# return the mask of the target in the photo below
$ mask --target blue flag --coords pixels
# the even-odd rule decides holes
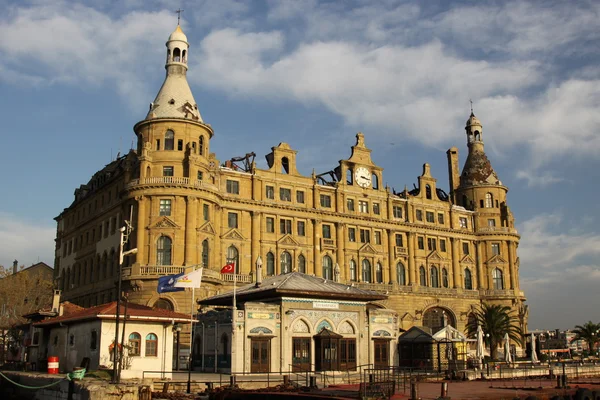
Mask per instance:
[[[181,273],[180,274],[164,276],[163,277],[159,277],[158,281],[158,285],[157,292],[159,293],[184,291],[185,289],[181,287],[176,287],[174,286],[178,279],[185,274]]]

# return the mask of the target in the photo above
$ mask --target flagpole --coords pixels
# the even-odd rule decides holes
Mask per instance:
[[[190,313],[190,321],[191,325],[190,330],[190,339],[189,341],[190,345],[188,357],[188,374],[187,389],[187,393],[191,393],[191,382],[192,360],[193,343],[194,331],[194,323],[193,319],[194,309],[195,289],[195,285],[192,285],[192,293]],[[193,271],[196,269],[194,264]]]
[[[232,356],[231,365],[231,373],[233,376],[234,370],[234,366],[237,364],[234,362],[236,353],[236,339],[235,335],[236,329],[237,305],[236,300],[236,291],[237,269],[236,271],[237,266],[236,259],[233,262],[233,298],[232,321],[232,341],[231,358]]]

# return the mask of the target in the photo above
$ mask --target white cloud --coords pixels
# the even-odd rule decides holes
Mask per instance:
[[[528,187],[545,187],[565,180],[561,177],[555,176],[550,172],[546,171],[538,173],[534,170],[519,170],[516,174],[517,179],[525,180]]]
[[[14,215],[0,211],[0,220],[3,222],[0,225],[0,253],[2,257],[0,264],[7,268],[11,266],[14,259],[18,260],[20,265],[28,266],[38,262],[44,262],[53,267],[54,259],[54,240],[56,232],[56,228],[51,226],[43,226],[34,222],[26,221]]]

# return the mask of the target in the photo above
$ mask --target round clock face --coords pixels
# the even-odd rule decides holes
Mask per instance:
[[[362,187],[369,187],[371,184],[371,174],[367,168],[363,167],[358,167],[355,171],[354,177],[357,184]]]

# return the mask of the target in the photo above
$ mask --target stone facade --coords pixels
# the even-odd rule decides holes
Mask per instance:
[[[340,161],[328,174],[305,176],[297,171],[295,150],[285,142],[271,148],[266,169],[257,168],[251,153],[243,166],[238,158],[221,163],[210,149],[215,131],[201,118],[186,80],[187,58],[173,58],[176,51],[188,50],[185,35],[180,31],[167,42],[167,77],[146,118],[134,126],[138,149],[116,159],[75,191],[75,201],[57,217],[55,277],[65,299],[86,306],[114,300],[118,267],[119,229],[128,220],[133,228],[125,249],[137,248],[137,255],[124,258],[122,278],[131,300],[146,305],[171,308],[182,313],[190,312],[191,300],[188,292],[159,295],[156,291],[158,277],[204,266],[203,287],[195,292],[198,299],[231,290],[232,275],[220,275],[221,266],[236,261],[238,285],[254,282],[256,260],[261,257],[266,276],[298,271],[389,294],[379,305],[399,313],[399,328],[448,323],[463,331],[470,311],[482,301],[509,305],[519,316],[526,332],[527,308],[519,283],[519,261],[517,249],[520,238],[506,200],[507,188],[500,181],[484,153],[481,124],[472,113],[465,127],[469,152],[463,171],[459,172],[458,150],[454,147],[447,151],[449,171],[449,194],[440,189],[427,163],[415,189],[396,192],[384,185],[384,170],[373,161],[363,133],[358,133],[349,158]]]

